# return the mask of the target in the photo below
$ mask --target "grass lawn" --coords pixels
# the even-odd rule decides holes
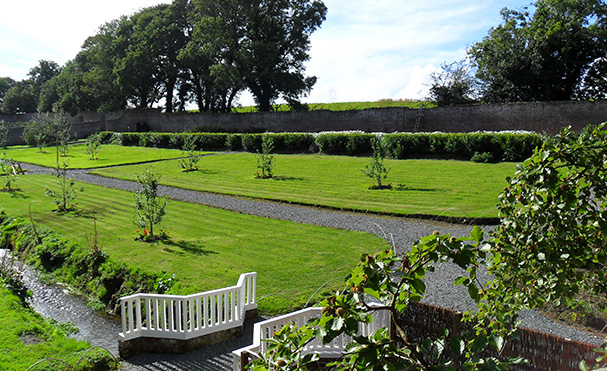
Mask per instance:
[[[92,210],[96,210],[100,246],[115,260],[150,271],[163,270],[177,275],[179,282],[170,293],[187,294],[235,285],[240,274],[251,271],[258,272],[258,296],[260,309],[266,313],[284,312],[301,307],[320,286],[331,280],[325,290],[343,287],[343,278],[354,268],[362,252],[373,253],[388,246],[386,242],[371,234],[326,228],[245,215],[208,207],[172,201],[168,204],[167,213],[160,227],[171,234],[171,242],[152,244],[134,241],[137,228],[131,223],[135,209],[134,194],[91,185],[87,185],[76,201],[82,213],[57,214],[52,211],[51,199],[44,195],[45,185],[55,188],[55,180],[52,176],[28,175],[21,176],[15,185],[23,190],[17,193],[0,192],[0,203],[9,215],[27,217],[30,205],[33,220],[47,226],[77,242],[86,244],[86,234],[93,236]]]
[[[372,108],[403,107],[414,108],[418,108],[422,107],[429,108],[437,106],[434,103],[414,100],[400,100],[384,99],[379,101],[369,102],[345,102],[323,103],[308,103],[308,110],[326,110],[337,111],[360,110]],[[234,112],[243,113],[254,112],[258,111],[257,107],[252,106],[232,108]],[[291,111],[290,105],[284,104],[273,105],[273,110],[278,111]]]
[[[114,145],[102,145],[99,152],[96,160],[91,160],[90,155],[86,153],[86,144],[76,144],[71,146],[67,157],[59,157],[60,165],[64,159],[68,159],[68,164],[69,168],[88,168],[103,167],[135,163],[141,163],[166,159],[173,159],[182,157],[182,150],[149,148],[145,147],[130,147]],[[5,152],[9,158],[17,161],[35,164],[48,167],[55,167],[57,158],[56,147],[44,147],[43,152],[39,152],[37,148],[22,146],[15,146],[0,151],[0,153]]]
[[[91,346],[87,343],[69,338],[34,312],[21,306],[19,299],[4,287],[2,279],[0,279],[0,369],[7,371],[11,370],[18,371],[26,370],[35,363],[45,358],[57,358],[65,361],[73,365],[84,352]],[[58,365],[57,362],[41,364],[31,370],[49,370],[52,365]]]
[[[319,155],[275,155],[275,179],[255,179],[256,159],[252,153],[233,154],[203,157],[199,163],[199,171],[186,173],[181,170],[175,160],[154,164],[154,168],[162,174],[161,183],[179,187],[212,192],[346,209],[408,215],[424,215],[472,218],[497,216],[496,204],[498,195],[507,184],[506,177],[514,175],[516,163],[483,164],[457,161],[423,160],[386,160],[386,166],[391,169],[386,182],[392,184],[393,188],[385,190],[370,190],[371,180],[360,171],[369,163],[369,158]],[[95,170],[97,174],[125,179],[135,179],[135,174],[142,172],[148,164]]]

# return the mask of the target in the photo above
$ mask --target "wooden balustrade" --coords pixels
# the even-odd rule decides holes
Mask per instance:
[[[186,340],[243,325],[246,310],[257,309],[256,296],[256,272],[241,274],[236,286],[185,296],[152,294],[140,293],[121,298],[122,331],[119,335],[124,341],[142,337]]]
[[[232,352],[234,364],[234,371],[240,371],[244,365],[241,364],[242,357],[243,353],[266,353],[268,344],[265,340],[272,338],[275,333],[281,329],[287,324],[292,324],[297,327],[305,325],[312,319],[321,317],[321,308],[317,307],[313,307],[294,312],[254,324],[253,344]],[[346,346],[352,341],[352,337],[343,334],[325,345],[320,338],[315,338],[308,343],[303,350],[303,354],[314,353],[318,354],[322,358],[337,358],[343,354]],[[379,310],[373,313],[373,321],[368,324],[360,324],[359,327],[358,335],[368,336],[385,327],[390,328],[391,315],[388,310]]]

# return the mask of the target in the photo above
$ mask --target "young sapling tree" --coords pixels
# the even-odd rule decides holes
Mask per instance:
[[[47,187],[45,193],[48,196],[52,198],[52,202],[57,208],[57,212],[64,212],[76,210],[75,204],[73,202],[79,193],[84,191],[84,186],[76,184],[74,180],[67,177],[68,160],[64,160],[60,166],[53,170],[53,176],[55,177],[58,188],[58,192]]]
[[[98,159],[98,153],[100,149],[101,143],[101,138],[99,134],[97,133],[98,134],[93,134],[88,137],[86,143],[86,153],[90,156],[90,160],[94,160]]]
[[[17,166],[15,161],[9,158],[6,153],[3,153],[3,157],[0,160],[0,173],[4,178],[4,190],[9,192],[14,191],[14,184],[17,179],[17,168],[21,166]]]
[[[141,186],[137,191],[135,196],[136,206],[136,213],[133,221],[136,226],[143,229],[144,233],[139,233],[136,239],[148,242],[168,238],[168,236],[163,232],[157,235],[154,234],[154,226],[162,221],[168,201],[168,196],[160,197],[158,191],[160,175],[154,172],[151,167],[145,170],[143,174],[138,174],[137,179]]]
[[[270,155],[270,154],[274,147],[274,143],[272,137],[267,135],[263,135],[262,140],[262,148],[261,152],[258,151],[256,155],[257,167],[261,172],[257,171],[256,176],[257,179],[264,179],[273,178],[274,156]]]
[[[386,151],[385,145],[381,139],[376,137],[372,141],[372,146],[373,152],[372,157],[368,165],[362,171],[365,175],[374,180],[376,183],[369,187],[371,189],[390,189],[393,187],[389,184],[384,184],[383,181],[385,180],[390,169],[385,166],[384,162],[387,150]]]
[[[192,135],[185,135],[184,138],[184,142],[182,148],[182,152],[183,158],[179,160],[179,164],[183,171],[184,172],[190,172],[198,170],[199,152],[196,148],[196,137]]]

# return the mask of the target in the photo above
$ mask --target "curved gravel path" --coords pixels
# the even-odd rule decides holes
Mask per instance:
[[[206,205],[247,214],[333,228],[368,232],[393,241],[399,254],[408,251],[415,241],[437,230],[441,233],[449,233],[454,236],[463,236],[468,234],[472,227],[425,220],[418,220],[325,210],[316,208],[234,197],[182,189],[173,187],[161,186],[160,193],[176,200]],[[246,340],[248,333],[243,337],[182,355],[154,355],[148,354],[129,358],[125,363],[125,370],[231,370],[231,360],[229,352],[250,343],[250,339]],[[464,311],[474,307],[465,288],[452,286],[453,279],[462,274],[461,269],[453,264],[442,264],[434,272],[427,275],[426,282],[427,288],[425,302],[460,311]],[[521,314],[522,326],[571,339],[600,345],[603,340],[575,328],[559,324],[533,311],[527,311]],[[68,170],[69,176],[80,181],[133,192],[140,187],[137,182],[120,180],[89,174],[89,170],[76,170]],[[46,174],[50,173],[50,169],[25,163],[23,167],[31,173]]]

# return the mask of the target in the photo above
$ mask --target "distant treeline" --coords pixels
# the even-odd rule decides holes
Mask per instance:
[[[285,0],[273,1],[270,7],[262,1],[173,0],[172,4],[163,4],[143,9],[130,16],[123,16],[101,26],[97,34],[88,38],[75,58],[60,66],[55,62],[41,60],[39,65],[31,69],[27,79],[17,82],[9,78],[0,78],[0,111],[7,113],[26,113],[56,111],[64,111],[74,114],[79,111],[99,111],[110,112],[130,107],[145,108],[164,103],[167,112],[183,111],[187,105],[196,104],[200,111],[230,112],[237,96],[244,90],[250,90],[260,111],[269,111],[274,101],[280,97],[294,107],[299,107],[299,97],[310,91],[316,80],[314,76],[306,76],[304,62],[309,59],[309,37],[325,20],[327,9],[321,0]]]

